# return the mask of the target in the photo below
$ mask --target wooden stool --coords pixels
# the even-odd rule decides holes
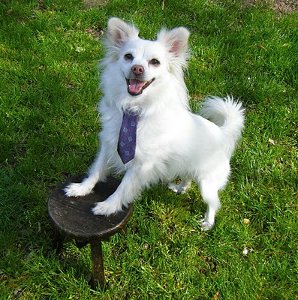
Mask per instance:
[[[64,187],[71,182],[81,182],[82,177],[76,177],[69,180],[61,186],[52,190],[48,202],[48,210],[49,216],[56,229],[55,245],[58,253],[62,248],[64,242],[69,239],[74,239],[78,246],[84,246],[90,242],[91,248],[92,261],[93,267],[91,285],[94,288],[98,286],[104,287],[105,283],[104,272],[102,248],[101,242],[117,232],[123,230],[131,215],[132,209],[131,205],[122,211],[109,217],[103,216],[94,216],[91,210],[96,202],[103,201],[116,190],[120,182],[114,178],[110,177],[105,183],[98,183],[94,188],[94,193],[83,197],[66,197],[63,190]]]

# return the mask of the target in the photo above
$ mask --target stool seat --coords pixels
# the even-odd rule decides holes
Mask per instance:
[[[132,213],[132,205],[115,214],[108,216],[98,216],[93,214],[91,210],[95,205],[95,203],[103,201],[115,191],[121,182],[113,177],[109,177],[106,182],[97,183],[91,194],[81,197],[67,197],[62,189],[71,182],[82,182],[83,176],[77,176],[71,178],[61,185],[53,189],[50,194],[48,201],[48,213],[51,220],[57,231],[56,244],[59,251],[62,247],[65,239],[73,239],[83,245],[90,243],[91,247],[93,266],[92,285],[104,285],[104,279],[103,262],[101,245],[101,241],[118,232],[123,230]]]

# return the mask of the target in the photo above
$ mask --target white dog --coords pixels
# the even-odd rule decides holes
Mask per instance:
[[[113,171],[125,173],[120,185],[114,193],[105,201],[97,203],[92,212],[98,215],[109,215],[119,211],[137,198],[144,188],[156,183],[160,180],[168,182],[181,177],[181,184],[170,184],[169,187],[177,193],[185,192],[192,180],[198,183],[203,199],[208,206],[202,225],[203,230],[211,229],[214,224],[216,213],[220,206],[218,191],[224,187],[229,177],[230,167],[229,162],[237,141],[240,137],[244,122],[243,110],[240,104],[235,102],[229,96],[224,99],[213,97],[204,102],[200,115],[191,113],[188,104],[188,95],[183,76],[183,70],[186,65],[189,32],[186,28],[180,27],[169,30],[160,30],[156,41],[150,41],[139,38],[137,28],[117,18],[111,18],[108,22],[106,44],[106,56],[103,61],[102,84],[103,96],[99,108],[103,128],[99,136],[101,147],[87,177],[80,183],[72,183],[65,188],[66,196],[83,196],[91,193],[94,186],[98,181],[103,181]]]

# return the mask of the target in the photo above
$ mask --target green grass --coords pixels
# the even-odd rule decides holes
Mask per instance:
[[[5,0],[0,3],[0,251],[0,299],[217,299],[219,294],[222,299],[294,299],[298,298],[297,217],[297,141],[298,95],[297,89],[298,47],[297,10],[286,14],[273,10],[271,3],[245,6],[241,1],[166,1],[163,10],[161,1],[109,1],[103,6],[88,7],[79,0],[64,1],[60,0],[29,1]],[[232,161],[232,175],[227,188],[221,193],[222,205],[215,228],[206,234],[200,231],[199,220],[205,209],[195,184],[186,195],[174,195],[163,186],[158,186],[144,192],[142,198],[135,203],[134,214],[128,225],[126,235],[115,235],[109,243],[104,244],[107,290],[90,290],[86,282],[91,264],[89,247],[79,250],[71,243],[67,244],[59,260],[51,245],[53,231],[47,216],[47,196],[49,187],[62,181],[69,175],[85,172],[96,152],[99,126],[96,105],[99,99],[97,62],[104,54],[99,40],[109,16],[117,16],[137,24],[143,37],[154,38],[160,27],[187,26],[192,33],[190,40],[192,52],[186,79],[194,110],[198,108],[203,97],[209,94],[223,96],[229,93],[242,100],[246,109],[246,126],[242,140]],[[249,249],[248,255],[243,255],[244,248]],[[246,218],[250,220],[249,225],[242,222]]]

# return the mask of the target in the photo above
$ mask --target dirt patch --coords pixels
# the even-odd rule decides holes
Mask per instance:
[[[279,12],[280,13],[289,13],[294,11],[298,11],[298,1],[296,0],[244,0],[244,5],[246,6],[250,6],[263,3],[267,5],[270,5],[274,10]]]
[[[84,5],[88,8],[90,8],[102,6],[106,5],[108,2],[108,0],[83,0]]]
[[[279,11],[281,12],[288,13],[293,11],[297,11],[298,9],[298,4],[297,0],[277,0],[275,1],[274,2],[274,8]]]

